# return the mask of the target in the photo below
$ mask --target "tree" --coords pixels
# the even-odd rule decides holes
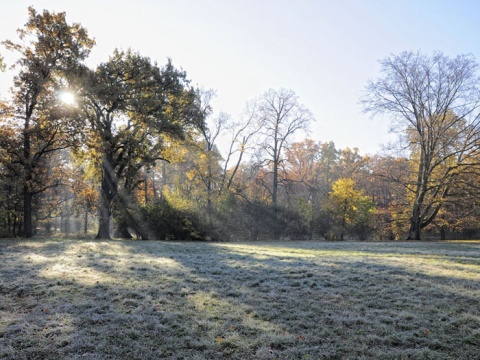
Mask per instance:
[[[361,240],[366,239],[371,222],[374,209],[374,205],[368,196],[365,196],[364,192],[356,188],[356,184],[354,180],[350,178],[341,178],[334,182],[332,186],[332,190],[327,201],[327,208],[332,215],[336,223],[335,229],[335,233],[339,233],[340,240],[344,240],[345,233],[350,232],[359,236]],[[338,234],[332,234],[335,238]]]
[[[83,217],[83,231],[84,235],[87,235],[89,225],[88,224],[89,216],[95,216],[98,202],[98,189],[97,185],[100,177],[96,159],[92,159],[89,157],[97,155],[93,152],[81,151],[78,149],[72,153],[72,163],[73,169],[71,182],[74,195],[74,200],[73,205],[76,215]]]
[[[12,134],[11,142],[16,142],[17,146],[5,150],[12,152],[13,161],[21,167],[21,181],[23,185],[23,213],[24,237],[33,237],[32,211],[32,201],[34,196],[55,185],[42,176],[46,173],[42,168],[43,160],[56,150],[63,149],[71,145],[71,131],[74,123],[71,117],[68,125],[65,120],[71,114],[58,103],[57,96],[63,85],[61,81],[88,55],[95,42],[88,37],[87,31],[78,24],[67,24],[65,13],[51,13],[45,10],[40,14],[32,7],[28,8],[29,18],[24,28],[18,30],[20,42],[16,43],[9,40],[3,42],[7,49],[17,52],[21,57],[14,66],[20,70],[14,81],[14,93],[11,120],[7,123],[3,122],[2,127],[16,129]]]
[[[206,121],[212,113],[211,101],[215,95],[214,90],[205,90],[197,89],[196,93],[197,97],[197,103],[200,110],[199,113],[202,119],[199,126],[199,141],[194,141],[191,143],[195,149],[197,155],[193,161],[193,168],[190,178],[196,178],[204,186],[206,191],[207,213],[207,219],[210,224],[214,209],[213,204],[214,190],[217,182],[217,189],[222,176],[220,164],[221,157],[217,148],[217,138],[224,130],[228,122],[229,118],[228,114],[222,113],[213,120],[213,123],[209,127]]]
[[[226,191],[230,190],[245,153],[249,150],[249,142],[258,131],[254,123],[254,104],[247,104],[245,115],[240,121],[232,121],[228,114],[222,113],[215,117],[211,117],[213,110],[210,104],[215,94],[212,90],[206,90],[198,89],[197,94],[197,101],[203,121],[199,122],[199,136],[191,142],[191,148],[195,154],[193,159],[189,161],[192,166],[188,171],[189,179],[203,185],[206,195],[208,221],[210,224],[214,208],[213,200],[225,199]],[[216,144],[223,139],[229,141],[226,151],[222,154]],[[234,160],[234,166],[229,167]]]
[[[276,209],[278,203],[279,170],[283,159],[284,152],[295,133],[301,130],[307,130],[310,122],[314,119],[311,113],[306,107],[299,103],[298,98],[293,91],[284,89],[276,90],[270,89],[258,100],[257,117],[260,127],[259,133],[263,138],[262,145],[262,149],[267,155],[266,163],[272,167],[272,189],[270,190],[273,205]]]
[[[320,179],[322,175],[320,169],[321,150],[322,145],[320,142],[316,143],[310,139],[306,139],[300,142],[296,142],[292,144],[285,154],[285,161],[282,167],[282,176],[285,181],[285,185],[287,200],[290,205],[294,205],[299,213],[300,213],[310,232],[310,236],[313,236],[314,220],[320,209],[320,193],[321,183]]]
[[[225,157],[223,172],[223,177],[221,182],[220,193],[225,189],[236,191],[231,188],[235,178],[241,166],[244,155],[253,150],[255,145],[251,143],[255,136],[259,131],[259,125],[255,120],[257,105],[255,101],[247,102],[244,114],[239,122],[233,122],[229,128],[230,132],[230,138],[228,150]],[[236,161],[233,167],[229,168],[230,162],[234,160],[236,156]]]
[[[195,96],[193,90],[188,87],[185,73],[175,69],[170,61],[161,69],[149,59],[131,51],[124,52],[116,50],[108,62],[99,65],[96,70],[84,69],[79,75],[82,100],[81,105],[89,125],[89,137],[86,145],[90,150],[96,152],[101,160],[101,182],[99,198],[99,227],[97,238],[110,238],[109,229],[113,206],[119,194],[120,181],[131,181],[141,167],[150,165],[163,158],[162,153],[167,145],[169,136],[175,138],[183,138],[185,129],[194,125],[198,118],[198,112],[194,104]],[[130,190],[128,183],[125,188]]]
[[[362,100],[365,111],[373,114],[384,113],[392,115],[394,122],[394,129],[400,136],[401,143],[405,144],[404,148],[410,152],[410,160],[414,165],[415,172],[405,185],[410,195],[411,203],[409,226],[406,238],[420,240],[421,230],[430,224],[436,217],[448,196],[456,178],[469,168],[478,166],[478,162],[469,160],[477,157],[479,151],[480,121],[479,112],[480,104],[479,79],[476,74],[477,64],[470,55],[461,55],[451,59],[439,52],[430,57],[417,52],[405,52],[387,58],[380,62],[383,75],[379,79],[369,82],[366,87],[366,94]]]

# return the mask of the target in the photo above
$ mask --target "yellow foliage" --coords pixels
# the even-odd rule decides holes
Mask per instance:
[[[369,225],[372,219],[375,209],[374,205],[370,198],[364,194],[363,190],[356,188],[356,184],[354,180],[350,178],[341,178],[332,184],[332,190],[327,201],[327,208],[341,229],[342,234],[346,227],[349,226],[364,227]]]

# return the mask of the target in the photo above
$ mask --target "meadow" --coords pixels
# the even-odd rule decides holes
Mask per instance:
[[[106,241],[35,239],[33,240],[0,240],[0,359],[358,359],[480,359],[480,242],[306,242],[218,243],[139,241]]]

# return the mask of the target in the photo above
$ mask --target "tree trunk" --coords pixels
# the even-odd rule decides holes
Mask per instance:
[[[275,228],[274,235],[274,240],[280,240],[282,232],[282,230],[279,224],[278,213],[278,169],[279,155],[277,147],[277,140],[275,140],[275,144],[273,160],[273,182],[272,197],[274,216],[274,223],[275,221],[274,230]]]
[[[68,200],[67,201],[65,207],[66,207],[65,212],[66,210],[65,219],[65,234],[68,235],[71,233],[71,219],[70,208]]]
[[[441,226],[440,229],[440,239],[442,240],[446,240],[446,230],[444,226]]]
[[[276,213],[278,202],[278,160],[276,154],[275,155],[273,165],[273,181],[272,200],[275,211]]]
[[[31,114],[27,114],[25,125],[23,133],[24,138],[23,141],[23,151],[24,161],[23,166],[25,173],[25,177],[23,185],[23,222],[24,227],[23,238],[29,238],[33,237],[32,209],[32,201],[33,195],[31,192],[30,186],[32,179],[32,166],[30,162],[31,153],[31,142],[29,130],[29,123]]]
[[[135,230],[133,231],[138,231],[139,227],[133,215],[132,205],[136,203],[136,201],[134,197],[131,193],[129,184],[125,184],[125,186],[115,200],[115,208],[113,213],[114,223],[114,237],[116,238],[129,239],[133,238],[131,234],[128,229],[129,227]],[[145,178],[145,184],[146,182],[146,176]],[[147,201],[147,198],[144,199]]]
[[[209,177],[207,180],[207,220],[208,224],[211,224],[212,222],[213,207],[212,196],[212,188],[211,173],[209,170]]]
[[[163,162],[162,167],[162,180],[160,192],[160,198],[164,199],[163,198],[163,192],[165,189],[167,185],[167,175],[166,166],[166,162]]]
[[[346,198],[344,201],[343,213],[342,216],[341,233],[340,240],[343,241],[344,239],[344,234],[346,226],[346,221],[347,211],[348,201]]]
[[[108,215],[104,211],[100,210],[99,227],[96,239],[110,239],[110,234],[109,230],[110,224],[110,219]]]
[[[144,197],[145,205],[149,204],[148,203],[148,178],[146,169],[144,169]]]
[[[153,169],[152,171],[151,182],[153,197],[153,199],[157,199],[157,194],[158,196],[155,182],[155,174]]]
[[[421,240],[421,224],[422,220],[420,216],[420,204],[416,203],[415,202],[414,207],[410,221],[410,227],[407,236],[406,240]]]
[[[13,208],[11,203],[12,187],[11,185],[7,185],[8,192],[6,197],[7,205],[7,219],[8,229],[8,233],[11,234],[15,235],[15,230],[16,229],[12,228],[12,214],[14,209]]]
[[[89,210],[88,205],[85,206],[84,223],[84,234],[87,235],[88,231],[88,218]]]
[[[115,222],[116,222],[115,226],[114,237],[117,238],[128,239],[132,239],[132,236],[128,230],[128,220],[125,219],[121,214],[118,218],[115,215]]]
[[[23,202],[24,206],[23,213],[23,224],[24,228],[23,237],[26,238],[32,238],[33,236],[32,210],[32,194],[29,190],[28,186],[24,184],[23,197]]]
[[[96,239],[110,239],[110,217],[111,213],[110,208],[110,202],[106,194],[101,193],[100,197],[99,216],[98,231]],[[103,185],[102,189],[103,191]],[[102,183],[103,184],[103,180]]]
[[[63,233],[65,232],[65,224],[64,211],[62,210],[60,214],[60,232]]]
[[[427,190],[426,185],[428,182],[428,171],[425,169],[429,168],[429,161],[428,157],[425,153],[424,149],[422,147],[420,155],[420,162],[418,171],[417,175],[417,179],[415,201],[413,205],[412,214],[410,221],[410,227],[407,236],[406,240],[421,240],[421,228],[422,222],[421,213],[422,207]]]
[[[103,168],[101,186],[99,208],[99,227],[96,239],[110,239],[110,222],[112,205],[113,201],[117,194],[118,188],[118,181],[112,165],[113,163],[113,156],[108,154],[104,156],[102,167]]]

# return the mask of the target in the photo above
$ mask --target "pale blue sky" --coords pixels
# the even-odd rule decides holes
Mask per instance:
[[[406,50],[419,50],[428,53],[438,50],[452,56],[462,53],[471,53],[480,61],[480,1],[474,0],[296,0],[142,0],[132,1],[110,0],[14,0],[0,0],[2,15],[0,23],[0,39],[16,39],[15,30],[25,24],[28,6],[33,4],[37,10],[67,11],[67,19],[84,25],[97,42],[89,61],[91,65],[107,60],[115,47],[137,50],[162,64],[170,57],[175,65],[185,69],[193,83],[218,90],[214,104],[216,112],[225,111],[237,119],[248,100],[260,95],[268,89],[284,87],[295,91],[303,104],[312,111],[316,119],[309,136],[323,142],[333,140],[339,148],[358,147],[361,153],[375,153],[388,137],[388,119],[372,118],[362,113],[358,100],[368,79],[378,76],[378,59]],[[0,76],[0,94],[4,96],[10,83],[7,73]],[[7,59],[11,60],[4,49],[0,49]]]

